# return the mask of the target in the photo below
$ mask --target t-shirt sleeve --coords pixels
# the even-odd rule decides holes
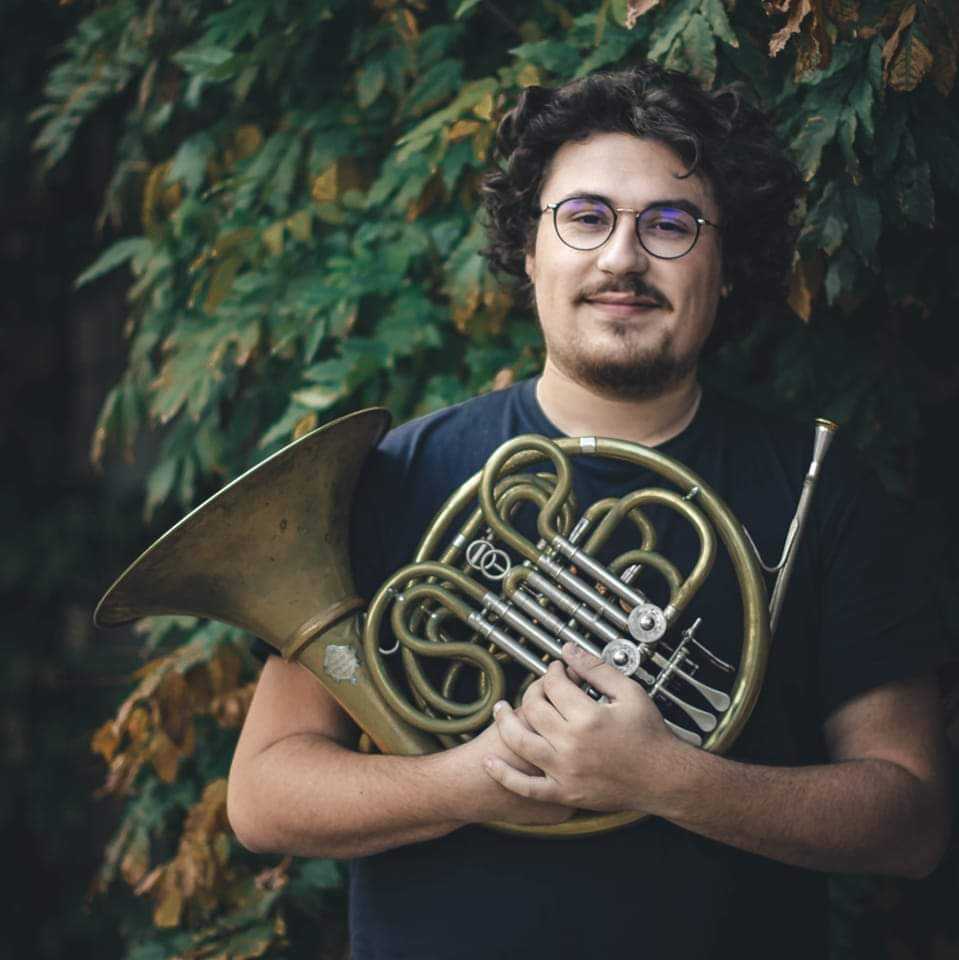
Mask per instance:
[[[936,602],[934,565],[917,546],[919,538],[910,507],[886,493],[872,475],[864,475],[852,496],[830,521],[831,538],[824,555],[822,603],[822,640],[820,654],[822,702],[825,716],[856,695],[883,684],[929,672],[943,662],[946,655],[945,632]]]

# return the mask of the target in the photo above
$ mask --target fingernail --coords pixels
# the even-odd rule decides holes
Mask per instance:
[[[574,656],[572,657],[580,656],[582,652],[578,645],[568,641],[563,647],[563,652],[565,656]]]
[[[502,700],[495,702],[493,709],[493,714],[496,715],[506,706],[506,702]]]

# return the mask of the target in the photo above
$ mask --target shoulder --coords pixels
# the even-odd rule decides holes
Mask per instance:
[[[376,461],[392,472],[417,473],[426,470],[442,475],[441,479],[452,479],[463,474],[470,475],[481,468],[492,451],[516,432],[521,432],[529,418],[529,408],[532,382],[524,381],[510,387],[484,394],[411,420],[390,431],[376,449]]]

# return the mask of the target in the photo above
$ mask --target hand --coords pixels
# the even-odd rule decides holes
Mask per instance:
[[[443,762],[450,767],[455,765],[454,776],[458,785],[457,794],[461,801],[456,817],[466,822],[503,821],[516,824],[534,824],[545,825],[561,823],[573,816],[576,810],[559,804],[523,797],[499,785],[487,776],[483,768],[484,757],[494,757],[525,775],[534,776],[541,774],[538,769],[513,752],[504,742],[495,722],[469,742],[443,754]],[[513,712],[516,724],[525,724],[522,710]]]
[[[668,793],[673,789],[693,747],[679,740],[667,730],[661,715],[641,686],[599,659],[568,643],[563,650],[568,669],[559,661],[552,662],[546,675],[529,686],[522,705],[522,718],[504,702],[497,706],[494,722],[506,747],[523,760],[525,769],[492,751],[483,759],[489,776],[502,786],[520,797],[596,811],[620,811],[663,812]],[[596,703],[579,687],[582,680],[608,697],[609,703]],[[540,774],[529,773],[528,765],[539,768]]]

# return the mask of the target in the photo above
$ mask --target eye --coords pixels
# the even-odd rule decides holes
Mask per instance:
[[[560,223],[574,228],[578,230],[608,230],[614,219],[612,211],[604,203],[578,198],[573,198],[562,203],[557,212]]]
[[[670,208],[656,208],[645,212],[640,219],[640,226],[644,232],[666,238],[685,238],[695,233],[696,227],[696,222],[694,217],[686,211]]]

